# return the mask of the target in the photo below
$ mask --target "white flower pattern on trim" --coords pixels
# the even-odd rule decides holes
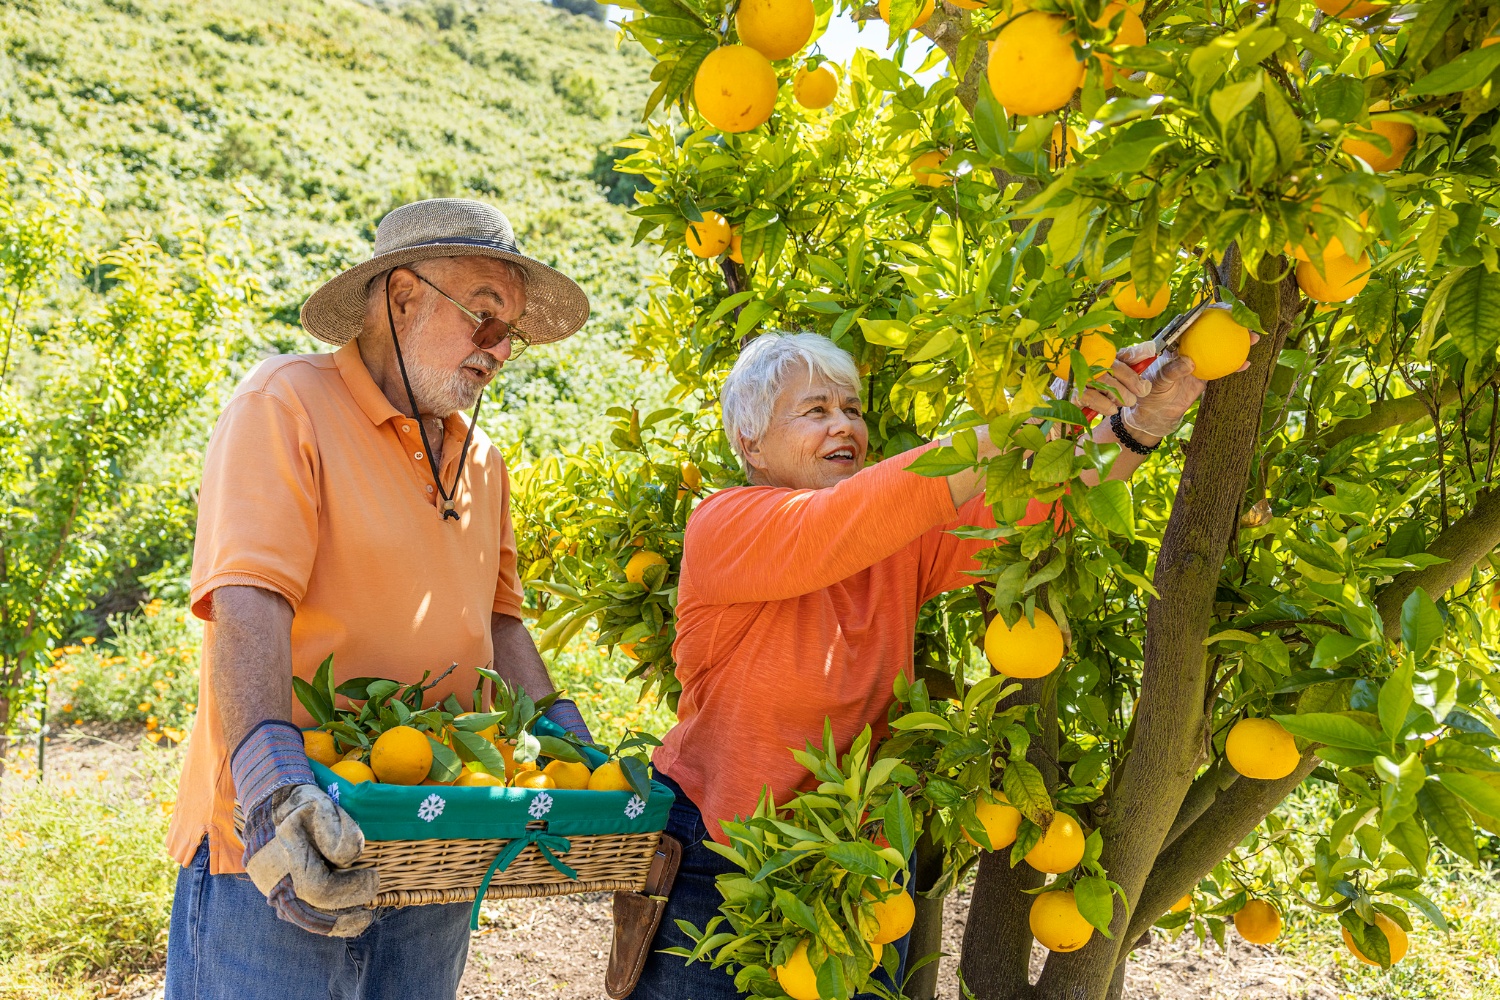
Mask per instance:
[[[332,801],[336,804],[340,804],[340,791],[339,786],[335,783],[330,783],[326,789],[327,793]]]
[[[428,796],[418,807],[418,815],[420,819],[430,823],[443,813],[446,803],[444,799],[434,793]]]
[[[533,799],[527,810],[533,819],[540,819],[551,810],[553,803],[553,797],[545,791],[540,791]]]
[[[633,820],[642,815],[645,810],[645,804],[639,795],[632,795],[624,807],[624,813],[627,818]]]

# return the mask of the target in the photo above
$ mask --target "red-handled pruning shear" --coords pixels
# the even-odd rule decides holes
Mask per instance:
[[[1145,357],[1130,365],[1131,369],[1137,374],[1141,374],[1160,356],[1173,348],[1192,324],[1211,303],[1203,302],[1186,312],[1176,316],[1163,327],[1152,340],[1156,350],[1152,355]],[[1084,407],[1082,411],[1085,421],[1091,422],[1098,414],[1093,408]]]

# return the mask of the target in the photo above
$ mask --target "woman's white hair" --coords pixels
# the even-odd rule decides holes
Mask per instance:
[[[852,356],[823,335],[809,332],[776,333],[769,332],[759,336],[742,350],[724,385],[721,396],[722,417],[726,437],[748,472],[749,467],[742,441],[756,441],[766,432],[773,414],[776,400],[790,373],[805,371],[810,382],[817,377],[859,395],[860,378]]]

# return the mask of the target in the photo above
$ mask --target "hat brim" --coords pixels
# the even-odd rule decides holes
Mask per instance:
[[[359,336],[365,318],[369,282],[386,271],[427,259],[473,256],[512,261],[526,272],[526,307],[514,325],[532,345],[560,340],[580,330],[591,314],[587,296],[575,282],[557,270],[523,255],[486,246],[466,243],[424,243],[381,254],[335,276],[314,291],[300,309],[301,324],[312,337],[339,347]]]

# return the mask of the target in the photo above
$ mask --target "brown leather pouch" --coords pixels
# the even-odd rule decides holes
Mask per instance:
[[[667,903],[667,898],[678,871],[682,853],[682,844],[670,835],[662,834],[643,892],[619,891],[614,893],[613,908],[613,936],[610,956],[605,978],[605,993],[613,1000],[625,1000],[635,989]]]

